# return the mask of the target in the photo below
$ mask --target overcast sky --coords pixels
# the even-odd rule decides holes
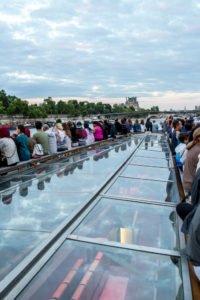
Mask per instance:
[[[0,0],[0,24],[1,36],[0,59],[0,89],[4,89],[8,94],[15,95],[24,99],[32,98],[59,97],[87,98],[93,100],[114,103],[123,101],[125,97],[137,96],[141,107],[149,107],[153,105],[159,105],[161,109],[168,108],[193,108],[200,103],[200,1],[196,0],[77,0]]]

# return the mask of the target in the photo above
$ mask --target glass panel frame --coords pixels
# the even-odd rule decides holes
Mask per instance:
[[[179,239],[178,224],[175,206],[164,206],[133,201],[124,201],[124,199],[107,198],[100,196],[97,203],[91,209],[87,214],[72,231],[71,234],[74,235],[82,236],[96,239],[112,241],[124,244],[131,244],[148,247],[159,248],[170,250],[178,250]],[[170,235],[173,240],[171,247],[169,246],[162,247],[161,245],[166,245],[162,237],[160,239],[152,234],[148,233],[148,241],[145,243],[145,231],[142,230],[142,226],[145,226],[145,216],[149,212],[156,212],[157,218],[162,211],[163,217],[161,222],[155,224],[156,228],[160,223],[163,227],[163,221],[165,219],[167,224],[167,215],[168,211],[170,220],[169,224],[175,222],[176,226],[173,225],[174,235],[172,238],[171,234],[173,231],[169,227],[169,236],[166,241],[167,244],[170,239]],[[152,220],[151,227],[147,229],[152,230],[152,226],[156,221],[156,215]],[[131,212],[134,211],[132,222],[127,221],[131,218]],[[142,243],[138,242],[142,235],[143,236]],[[117,217],[112,216],[115,209]],[[143,221],[139,222],[138,218],[143,218]],[[157,247],[151,239],[158,243]],[[115,226],[111,227],[114,221]],[[110,209],[112,205],[114,209]],[[148,220],[152,214],[150,213]],[[166,230],[164,230],[164,234],[166,234]],[[91,224],[92,221],[95,224]],[[159,215],[157,212],[160,211]],[[107,233],[105,237],[105,232]],[[120,206],[120,209],[117,207]]]

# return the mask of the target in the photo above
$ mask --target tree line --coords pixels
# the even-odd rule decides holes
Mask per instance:
[[[19,97],[7,95],[5,91],[1,89],[0,94],[0,114],[7,114],[8,116],[12,116],[18,114],[25,116],[23,117],[36,118],[40,117],[44,118],[52,114],[65,114],[69,117],[85,116],[89,116],[95,114],[123,113],[124,112],[133,112],[135,111],[134,107],[130,107],[130,108],[116,104],[112,106],[109,104],[104,104],[101,102],[96,103],[85,101],[78,102],[76,99],[69,100],[68,102],[61,100],[56,102],[50,97],[44,99],[42,103],[38,104],[29,104],[28,101],[20,99]],[[156,105],[150,109],[155,112],[160,110]],[[149,110],[141,109],[141,111],[151,111]]]

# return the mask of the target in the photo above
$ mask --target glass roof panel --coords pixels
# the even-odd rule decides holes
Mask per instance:
[[[0,280],[1,280],[21,262],[24,258],[26,256],[30,253],[33,248],[39,244],[39,242],[48,236],[48,233],[40,232],[34,231],[36,232],[31,232],[26,230],[26,227],[24,227],[24,230],[20,231],[0,230],[1,239],[0,240]]]
[[[140,149],[144,150],[157,151],[165,152],[169,152],[169,148],[164,145],[158,145],[146,143],[142,143],[140,147]]]
[[[131,161],[132,164],[144,165],[145,167],[146,165],[148,166],[163,167],[167,168],[172,167],[172,163],[171,160],[167,159],[154,158],[144,157],[139,157],[135,156]]]
[[[164,206],[155,205],[133,202],[102,198],[93,209],[75,230],[72,234],[93,238],[97,238],[101,240],[109,240],[125,244],[134,244],[171,250],[177,250],[178,246],[178,232],[175,208]]]
[[[57,252],[17,298],[18,300],[59,299],[87,300],[96,299],[105,300],[103,299],[116,300],[133,300],[133,294],[135,300],[141,300],[158,299],[167,300],[172,299],[183,300],[182,281],[180,273],[180,262],[178,258],[170,257],[166,256],[121,249],[72,241],[66,241]]]
[[[170,157],[170,153],[168,151],[167,153],[165,152],[152,151],[144,150],[137,150],[136,154],[134,155],[137,156],[145,157],[156,158],[161,158],[165,159]]]
[[[177,189],[176,184],[172,182],[163,182],[147,180],[138,179],[124,178],[117,178],[117,179],[113,184],[108,190],[105,194],[121,197],[125,197],[131,198],[151,200],[163,202],[175,202],[179,201]]]
[[[86,200],[92,196],[88,193],[82,193],[74,191],[74,193],[70,193],[70,191],[63,193],[61,189],[50,192],[46,192],[49,183],[41,181],[35,182],[33,184],[30,183],[21,185],[17,189],[15,188],[1,193],[0,212],[0,229],[19,230],[34,230],[51,231],[73,212]]]
[[[120,175],[125,176],[133,177],[138,178],[147,179],[166,180],[170,180],[174,181],[175,179],[175,173],[173,169],[161,168],[156,168],[147,166],[140,166],[134,165],[130,164],[132,165],[128,165]]]

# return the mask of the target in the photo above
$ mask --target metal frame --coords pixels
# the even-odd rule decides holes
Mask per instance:
[[[101,240],[93,238],[91,238],[83,236],[69,234],[67,237],[67,240],[74,240],[79,242],[83,242],[95,244],[105,246],[123,249],[135,250],[136,251],[151,253],[155,254],[171,256],[180,257],[180,253],[177,251],[173,250],[169,250],[158,248],[149,247],[145,246],[142,246],[134,244],[124,244],[116,242],[110,241]]]
[[[130,161],[143,142],[144,137],[138,144],[134,150],[122,164],[116,170],[101,186],[97,191],[95,191],[90,199],[85,201],[70,217],[57,227],[55,231],[50,234],[48,238],[17,266],[0,284],[0,297],[3,296],[5,300],[14,299],[29,283],[33,278],[43,267],[47,261],[51,258],[58,248],[62,245],[65,240],[73,240],[81,242],[111,247],[156,254],[168,256],[174,256],[181,259],[181,267],[183,284],[184,299],[192,299],[192,295],[189,277],[189,272],[186,258],[178,251],[155,248],[130,244],[122,244],[117,242],[100,240],[71,234],[74,230],[92,210],[99,202],[103,198],[114,199],[118,200],[134,202],[157,205],[167,206],[175,209],[176,203],[170,202],[162,202],[149,200],[115,196],[105,194],[104,191],[109,189],[118,177],[126,177],[120,175],[124,168],[126,168]],[[184,243],[184,237],[180,233],[180,223],[177,217],[177,223],[179,227],[178,238],[181,248]],[[150,181],[161,181],[163,180],[156,180],[146,179]],[[163,181],[165,182],[174,182],[172,181]]]
[[[115,175],[113,179],[109,182],[103,190],[103,193],[102,191],[101,195],[108,196],[118,197],[118,195],[116,195],[106,194],[114,183],[116,182],[119,177],[123,177],[121,176]],[[149,200],[144,198],[140,198],[134,197],[134,199],[146,201],[153,202],[153,200]],[[124,177],[124,178],[144,181],[144,179],[139,178],[135,178],[129,177],[131,178]],[[160,181],[160,180],[158,181],[149,179],[145,179],[146,181],[161,182],[166,182],[164,181]],[[133,199],[130,197],[125,197],[122,199]],[[163,200],[163,202],[155,200],[155,202],[161,203],[165,202]],[[167,181],[170,183],[174,183],[176,186],[176,182],[171,181],[173,182]],[[178,190],[176,187],[176,192],[178,195]],[[168,202],[171,203],[175,203],[173,202]],[[166,201],[165,203],[167,203]]]
[[[142,165],[138,163],[130,163],[130,165],[134,165],[144,167],[148,167],[159,168],[170,169],[174,169],[174,167],[170,167],[172,166],[168,167],[157,166],[151,165],[145,165],[147,164],[143,165]]]
[[[157,179],[143,178],[130,176],[120,175],[119,174],[118,178],[122,178],[133,179],[137,179],[146,181],[150,181],[163,182],[167,182],[165,183],[170,182],[174,183],[175,182],[171,180]]]
[[[3,297],[8,300],[13,299],[22,291],[28,283],[39,271],[49,259],[61,245],[66,238],[67,229],[94,200],[103,189],[106,185],[118,172],[134,154],[137,149],[140,145],[144,138],[138,143],[138,145],[133,151],[124,161],[101,186],[95,191],[90,199],[85,201],[71,216],[64,221],[50,234],[48,238],[44,241],[36,248],[22,261],[0,282],[0,298]]]
[[[152,200],[144,199],[146,198],[140,198],[142,199],[138,198],[134,197],[134,198],[127,197],[123,197],[115,195],[110,195],[102,193],[99,195],[103,198],[106,198],[120,200],[126,201],[133,202],[143,203],[156,205],[163,206],[176,207],[177,203],[171,202],[164,202]]]

